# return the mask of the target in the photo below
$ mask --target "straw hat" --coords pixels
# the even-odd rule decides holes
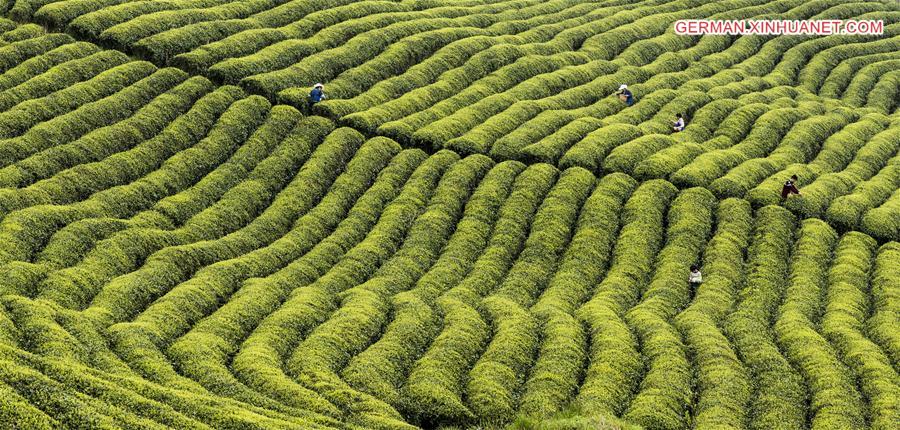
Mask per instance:
[[[627,89],[627,85],[625,84],[621,84],[619,88],[619,90],[622,90]]]
[[[314,86],[314,88],[322,88],[324,87],[322,83],[316,83]]]

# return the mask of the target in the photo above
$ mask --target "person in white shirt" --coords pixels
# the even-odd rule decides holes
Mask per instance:
[[[702,283],[702,276],[698,266],[696,265],[691,265],[690,267],[689,282],[694,289]]]
[[[683,118],[683,114],[679,113],[676,116],[676,120],[674,124],[673,131],[678,132],[683,131],[685,127],[685,122]]]

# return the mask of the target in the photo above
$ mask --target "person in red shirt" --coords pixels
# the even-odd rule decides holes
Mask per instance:
[[[799,195],[801,194],[799,190],[796,185],[798,179],[797,175],[792,175],[790,179],[786,181],[782,189],[781,196],[782,200],[786,200],[790,194],[794,194]]]

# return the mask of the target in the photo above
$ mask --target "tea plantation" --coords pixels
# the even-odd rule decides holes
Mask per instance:
[[[799,0],[165,0],[0,0],[0,257],[0,428],[19,429],[754,429],[900,429],[900,4],[895,1]],[[696,19],[883,20],[882,35],[780,36],[687,36],[674,34],[675,20]],[[307,110],[309,89],[323,81],[328,98]],[[623,82],[637,97],[632,107],[612,95]],[[782,200],[782,185],[795,174],[801,193]],[[703,270],[698,288],[687,282],[692,264]],[[677,112],[688,120],[684,131],[672,132]]]

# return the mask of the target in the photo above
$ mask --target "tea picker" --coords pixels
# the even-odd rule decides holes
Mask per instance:
[[[631,91],[628,89],[626,84],[621,84],[617,93],[616,93],[621,101],[623,101],[626,105],[631,106],[634,104],[634,97]]]
[[[801,194],[799,190],[796,185],[798,179],[797,175],[792,175],[790,179],[786,181],[782,188],[781,197],[783,201],[787,199],[790,194],[794,194],[799,195]]]
[[[673,129],[675,132],[679,132],[684,130],[685,126],[685,122],[683,118],[683,114],[679,113],[676,116],[676,120],[674,123]]]
[[[697,265],[691,265],[690,267],[689,282],[692,287],[696,288],[702,281],[702,275]]]
[[[326,98],[324,91],[324,85],[321,83],[316,83],[309,94],[309,96],[307,105],[308,109],[308,113],[312,113],[313,106]]]

